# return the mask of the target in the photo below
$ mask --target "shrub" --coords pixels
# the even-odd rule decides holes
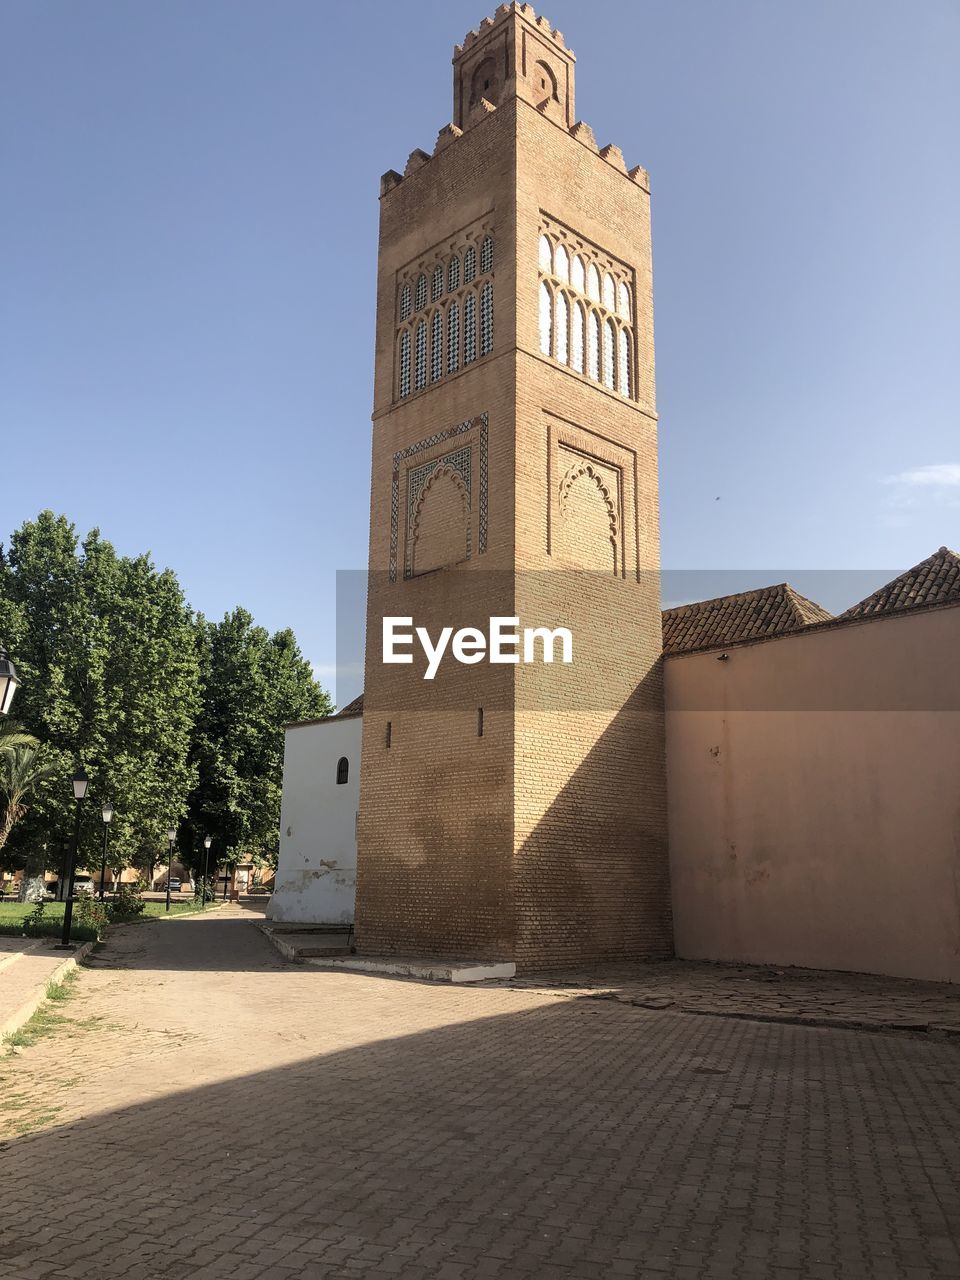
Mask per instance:
[[[143,913],[145,904],[141,896],[140,885],[139,881],[133,885],[121,884],[109,909],[110,919],[115,920],[131,919]]]
[[[98,934],[109,924],[109,913],[106,905],[87,890],[83,890],[75,896],[74,914],[77,924],[83,929],[92,929]]]

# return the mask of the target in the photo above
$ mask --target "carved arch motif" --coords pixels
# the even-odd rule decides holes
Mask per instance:
[[[460,499],[460,511],[461,519],[457,532],[458,540],[462,533],[463,542],[458,554],[456,547],[451,547],[456,556],[447,562],[452,564],[471,557],[470,493],[460,471],[448,461],[441,460],[423,484],[414,506],[410,532],[411,550],[410,560],[412,573],[417,574],[417,551],[421,530],[421,517],[427,497],[440,482],[451,481]]]
[[[617,576],[620,571],[620,540],[619,529],[620,523],[616,500],[602,474],[587,461],[579,461],[570,466],[561,481],[559,495],[559,509],[561,520],[567,515],[570,495],[575,485],[582,480],[595,486],[605,505],[608,524],[607,532],[612,558],[612,571]]]

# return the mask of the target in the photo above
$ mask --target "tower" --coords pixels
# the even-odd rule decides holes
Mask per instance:
[[[454,51],[454,119],[441,130],[432,154],[414,149],[402,175],[391,170],[382,178],[373,433],[367,636],[357,895],[357,940],[360,951],[516,961],[519,968],[671,952],[664,775],[657,474],[649,188],[642,168],[627,169],[617,146],[598,148],[591,129],[575,117],[575,58],[561,34],[526,4],[504,4]],[[567,627],[574,637],[572,663],[445,661],[430,682],[416,648],[409,666],[383,663],[382,618],[406,617],[435,637],[443,626],[486,625],[491,617],[517,617],[521,626]]]

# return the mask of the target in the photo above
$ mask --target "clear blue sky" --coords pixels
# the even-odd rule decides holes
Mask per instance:
[[[214,616],[241,602],[267,627],[292,626],[320,670],[334,660],[334,570],[363,566],[366,554],[378,177],[418,146],[428,150],[451,113],[451,49],[488,11],[476,0],[331,5],[314,0],[4,0],[0,7],[0,230],[0,430],[3,452],[0,538],[45,506],[68,513],[83,532],[95,524],[126,554],[148,549],[176,570],[194,607]],[[771,581],[810,567],[897,570],[960,538],[959,123],[960,6],[953,0],[728,0],[552,0],[545,11],[577,53],[577,114],[652,173],[664,563],[669,568],[755,570]]]

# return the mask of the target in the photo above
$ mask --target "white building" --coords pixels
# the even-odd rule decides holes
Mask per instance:
[[[322,923],[346,923],[354,921],[362,718],[362,699],[358,699],[333,717],[286,726],[279,856],[276,885],[267,913],[276,921]]]

